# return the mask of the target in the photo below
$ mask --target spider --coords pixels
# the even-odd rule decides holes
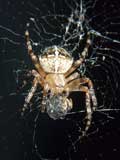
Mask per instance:
[[[39,84],[42,87],[43,93],[41,109],[41,112],[47,112],[50,117],[55,120],[64,118],[66,115],[73,107],[72,99],[68,97],[71,92],[80,91],[80,92],[84,92],[86,96],[85,100],[86,102],[86,119],[85,132],[88,130],[91,124],[92,118],[92,114],[95,109],[97,105],[97,101],[94,90],[92,81],[88,78],[84,77],[80,77],[80,73],[76,71],[79,66],[83,63],[88,53],[90,45],[91,45],[90,32],[87,33],[86,44],[83,50],[79,59],[75,61],[74,60],[73,58],[64,48],[57,46],[48,47],[48,48],[44,50],[42,55],[38,56],[33,52],[28,29],[27,31],[26,29],[25,34],[28,53],[31,58],[33,65],[34,63],[35,69],[31,71],[34,77],[32,87],[28,94],[28,95],[25,99],[24,107],[22,108],[22,112],[23,114],[28,107],[26,106],[28,105],[36,90]]]

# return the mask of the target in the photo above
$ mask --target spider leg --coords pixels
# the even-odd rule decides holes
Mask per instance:
[[[92,114],[93,112],[91,106],[90,97],[90,93],[88,87],[82,86],[79,87],[78,85],[78,90],[77,91],[85,92],[86,98],[85,97],[86,101],[85,100],[86,106],[85,104],[86,108],[86,112],[85,123],[85,127],[83,133],[82,131],[82,136],[85,136],[86,134],[86,133],[90,127],[92,120]]]
[[[29,31],[27,29],[25,33],[25,34],[27,46],[29,56],[31,57],[32,61],[40,75],[44,78],[46,75],[46,74],[43,70],[40,64],[39,59],[34,53],[32,49],[32,47],[29,35]]]
[[[94,90],[92,81],[88,78],[83,78],[84,82],[85,80],[88,85],[91,98],[92,100],[93,106],[92,110],[93,108],[93,111],[95,111],[97,106],[97,100],[95,95],[95,91]]]
[[[85,120],[86,118],[86,123],[84,131],[82,135],[85,136],[85,135],[89,128],[91,124],[92,118],[93,109],[94,111],[97,105],[97,101],[93,87],[92,81],[90,79],[86,78],[78,78],[80,79],[75,79],[72,81],[66,84],[64,88],[65,91],[73,92],[74,91],[78,91],[85,92],[86,96],[86,116]],[[92,99],[93,107],[94,108],[91,108],[91,101]],[[87,86],[81,86],[84,84],[88,84],[88,88]]]
[[[80,55],[80,59],[74,62],[72,67],[65,73],[65,77],[69,76],[69,75],[77,69],[83,62],[88,54],[88,51],[91,44],[90,33],[89,31],[87,34],[87,38],[85,47]]]
[[[44,78],[43,80],[39,73],[35,70],[33,68],[32,72],[32,76],[33,74],[34,78],[35,76],[38,81],[41,87],[44,87],[44,82],[45,84]]]
[[[80,74],[77,72],[76,72],[72,74],[66,78],[66,83],[68,83],[73,80],[80,77]]]
[[[38,82],[37,78],[35,77],[33,81],[32,87],[29,92],[28,96],[25,98],[25,102],[23,107],[22,110],[21,115],[24,115],[25,110],[28,109],[28,105],[35,92],[37,88]]]
[[[86,94],[86,115],[85,120],[86,122],[84,130],[82,133],[82,136],[85,136],[86,134],[86,133],[90,127],[92,120],[92,114],[93,112],[91,107],[90,98],[90,93],[88,87],[83,87],[83,85],[80,89],[80,91],[87,93]]]
[[[92,81],[88,78],[77,78],[79,79],[74,79],[74,80],[70,82],[65,85],[65,90],[75,91],[79,91],[79,87],[84,84],[87,84],[88,86],[89,91],[90,93],[90,97],[92,101],[93,105],[93,108],[91,109],[95,110],[97,106],[97,100],[95,95],[95,91],[94,90]],[[70,76],[70,77],[75,74],[75,73]]]

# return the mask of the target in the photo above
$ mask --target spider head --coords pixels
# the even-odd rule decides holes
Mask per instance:
[[[56,46],[52,46],[52,47],[47,48],[44,50],[42,56],[41,54],[39,58],[40,62],[40,63],[42,67],[46,73],[64,73],[68,71],[72,65],[73,61],[73,59],[69,53],[64,49],[61,47]]]
[[[57,95],[53,96],[47,99],[46,104],[46,109],[48,114],[51,118],[55,120],[58,119],[63,119],[68,112],[69,111],[72,109],[72,100],[67,98],[68,97],[66,97],[62,95]]]

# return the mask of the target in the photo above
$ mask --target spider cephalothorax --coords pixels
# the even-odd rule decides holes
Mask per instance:
[[[72,100],[68,98],[70,92],[78,91],[85,92],[86,96],[86,120],[87,118],[85,130],[86,132],[91,124],[92,112],[96,107],[97,105],[97,102],[92,82],[89,78],[81,77],[80,79],[80,75],[76,70],[83,62],[88,53],[88,50],[91,43],[90,38],[90,34],[88,31],[87,36],[86,43],[85,47],[80,55],[81,55],[79,59],[75,61],[74,61],[72,57],[64,48],[57,46],[53,46],[46,49],[45,50],[42,55],[38,57],[34,54],[30,40],[28,31],[26,31],[25,34],[27,42],[28,54],[29,54],[36,69],[32,71],[34,77],[35,77],[33,81],[33,85],[28,95],[25,99],[25,103],[22,111],[24,112],[33,95],[36,90],[38,85],[42,86],[43,92],[43,98],[42,102],[41,111],[46,111],[50,117],[54,119],[63,118],[67,113],[67,112],[71,110],[74,104],[72,104]],[[92,105],[93,107],[91,109],[91,102],[92,100]],[[83,85],[86,84],[87,86]]]

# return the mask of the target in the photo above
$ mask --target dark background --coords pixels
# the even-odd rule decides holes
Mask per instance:
[[[113,43],[97,37],[93,42],[97,46],[110,48],[110,51],[101,51],[102,55],[107,55],[105,62],[101,61],[101,55],[99,55],[99,49],[96,53],[97,60],[94,66],[86,63],[86,68],[90,72],[85,74],[90,77],[94,82],[99,105],[98,110],[93,115],[93,123],[91,129],[90,129],[86,138],[74,145],[74,143],[79,136],[79,130],[82,124],[84,113],[80,113],[69,115],[63,120],[57,120],[55,121],[49,118],[47,114],[41,114],[38,109],[21,117],[20,110],[24,102],[24,98],[30,87],[30,79],[26,77],[26,72],[33,67],[33,66],[26,52],[27,52],[25,45],[24,34],[26,27],[26,23],[28,23],[32,13],[38,20],[40,16],[46,15],[49,10],[53,13],[62,13],[68,16],[70,13],[70,9],[63,0],[62,1],[38,0],[35,1],[31,0],[27,1],[23,0],[19,1],[11,0],[10,1],[4,0],[0,0],[0,46],[1,50],[0,55],[0,71],[1,75],[0,82],[0,153],[0,160],[37,160],[43,157],[50,159],[71,160],[88,160],[101,160],[114,159],[116,160],[120,158],[120,112],[115,110],[120,108],[120,99],[119,101],[120,89],[119,83],[120,79],[120,64],[119,62],[120,56],[119,52],[120,44]],[[101,14],[100,16],[96,16],[89,24],[93,28],[103,34],[107,31],[110,32],[118,32],[114,35],[110,35],[111,38],[119,40],[120,32],[120,14],[119,9],[120,5],[118,1],[112,2],[98,0],[95,6],[87,12],[87,18],[89,19],[93,16]],[[84,110],[84,95],[76,93],[72,96],[74,100],[74,111]],[[34,25],[30,27],[32,38],[38,41],[38,37],[35,37],[33,32]],[[27,87],[21,88],[24,78],[28,83]],[[48,43],[42,41],[42,46],[47,47]],[[102,109],[112,109],[108,112],[102,112]],[[55,1],[56,7],[55,11],[52,10]],[[116,25],[111,25],[113,21]],[[56,30],[57,35],[60,30]],[[36,103],[33,103],[33,107],[35,107]],[[101,13],[104,9],[107,12],[105,12]],[[49,30],[49,24],[46,28]],[[90,0],[90,2],[90,7],[92,4]],[[59,43],[59,39],[58,41],[55,43]],[[36,116],[38,117],[36,121]]]

